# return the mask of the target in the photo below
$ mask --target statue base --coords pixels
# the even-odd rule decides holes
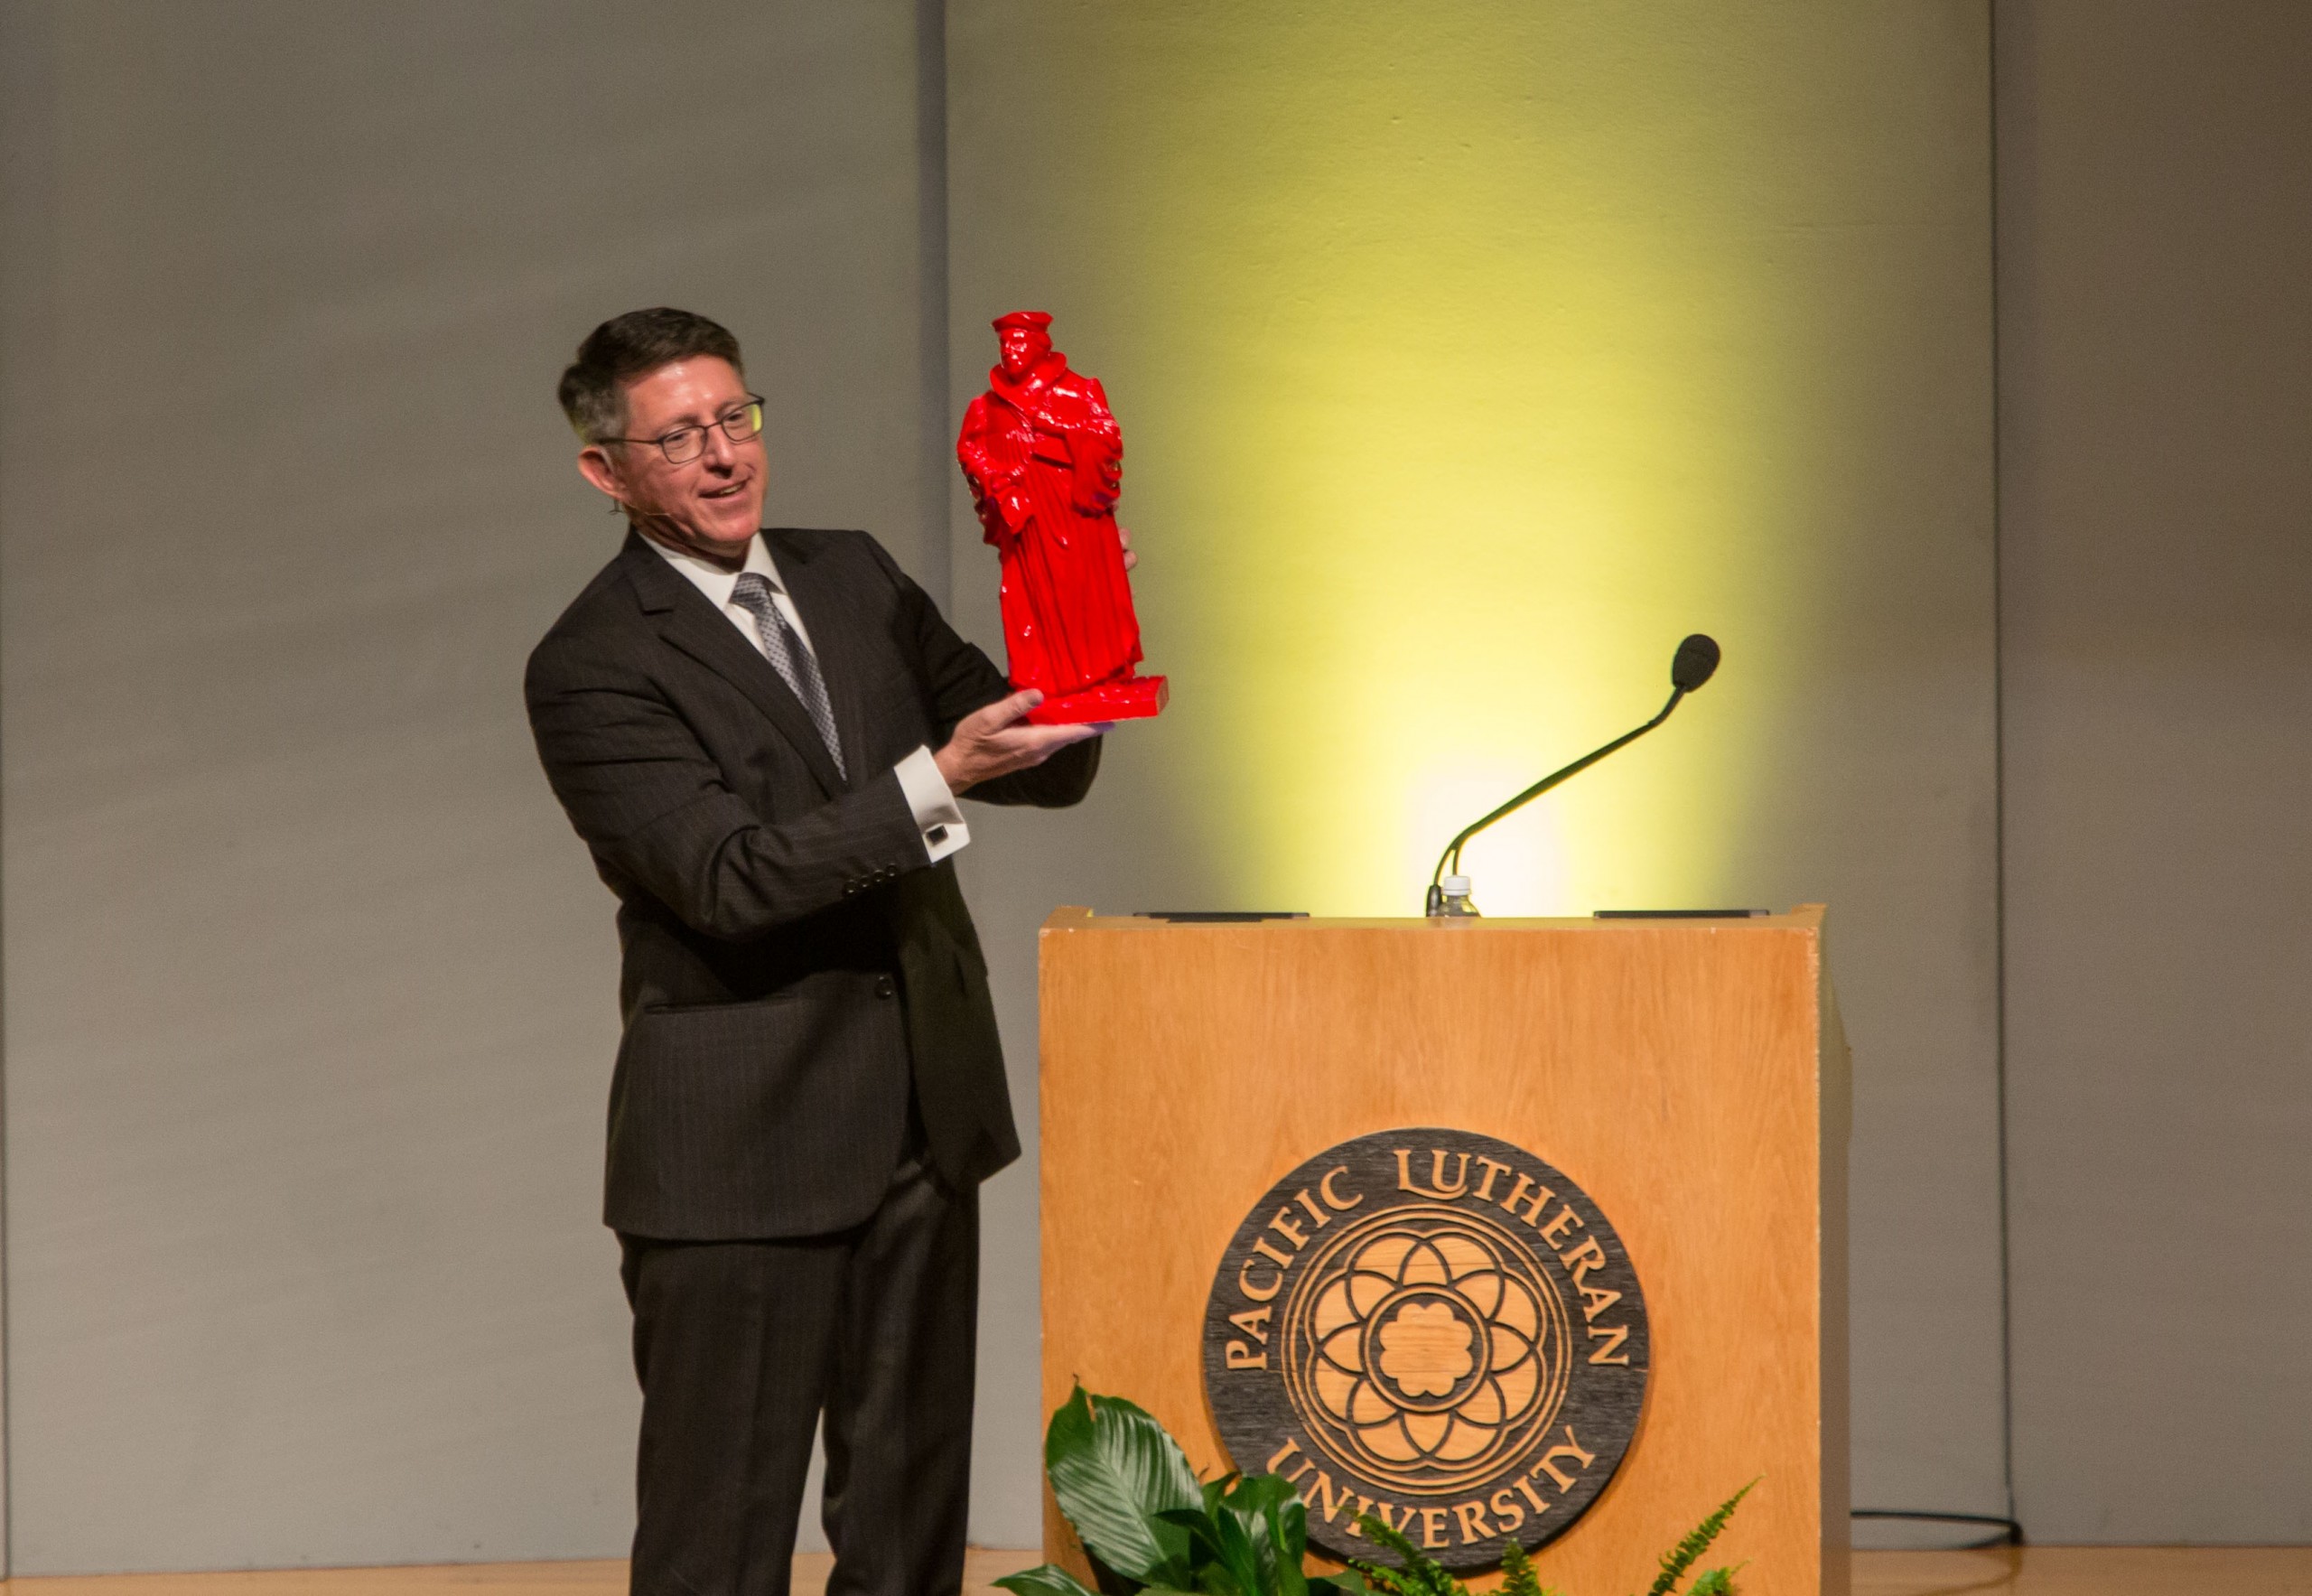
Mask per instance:
[[[1035,724],[1070,724],[1100,723],[1156,716],[1170,698],[1166,677],[1130,677],[1101,683],[1077,692],[1048,698],[1028,713],[1026,722]]]

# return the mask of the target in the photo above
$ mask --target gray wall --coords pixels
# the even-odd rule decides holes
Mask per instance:
[[[686,303],[739,331],[771,408],[774,518],[870,527],[937,580],[946,549],[925,533],[915,11],[910,4],[364,4],[107,2],[10,5],[5,433],[0,439],[0,735],[5,735],[8,1284],[13,1541],[16,1573],[615,1554],[628,1533],[635,1405],[611,1237],[597,1223],[603,1099],[616,1028],[611,906],[536,772],[518,699],[523,655],[620,536],[576,475],[551,387],[585,328],[635,303]]]
[[[516,689],[526,647],[614,546],[617,528],[576,481],[549,387],[580,332],[635,303],[687,303],[732,324],[773,406],[776,518],[872,527],[937,592],[952,558],[966,629],[994,640],[984,554],[957,512],[945,436],[985,361],[984,299],[1099,281],[1054,241],[1007,258],[987,223],[988,97],[1017,85],[998,5],[962,0],[943,73],[937,3],[619,5],[592,0],[0,0],[0,813],[5,894],[9,1512],[15,1573],[615,1554],[628,1530],[633,1403],[611,1240],[593,1220],[613,1010],[610,906],[534,770]],[[1995,1095],[1986,1019],[2003,881],[2015,1454],[2019,1508],[2038,1539],[2302,1539],[2309,1198],[2297,1166],[2307,1122],[2307,653],[2312,15],[2291,0],[2001,2],[1997,42],[2001,598],[1996,641],[1962,546],[1860,537],[1839,566],[1864,600],[1777,751],[1821,751],[1785,826],[1729,891],[1834,900],[1858,1060],[1858,1483],[1888,1506],[1996,1507]],[[1093,802],[1060,817],[979,813],[965,867],[992,950],[1021,1109],[1033,1105],[1032,926],[1052,902],[1227,901],[1235,890],[1165,789],[1166,733],[1121,739]],[[1033,1160],[990,1185],[975,1538],[1021,1545],[1037,1535]],[[1979,7],[1906,0],[1920,54],[1889,42],[1888,84],[1952,69],[1990,22]],[[2004,862],[1970,751],[1993,669],[2002,682]],[[1920,486],[1988,493],[1985,450],[1916,455]],[[1869,816],[1892,803],[1934,821],[1933,851],[1883,846]],[[1986,104],[1953,112],[1945,157],[1981,166]],[[1194,570],[1151,562],[1151,620],[1192,598]],[[945,96],[956,98],[953,229],[937,184]],[[1866,635],[1904,609],[1973,621]],[[1929,675],[1874,667],[1925,638]],[[956,245],[952,384],[945,252]]]
[[[2000,314],[2007,815],[2006,874],[2016,1465],[2020,1515],[2045,1540],[2291,1542],[2312,1538],[2306,1438],[2312,1427],[2312,9],[2296,1],[2009,0],[2000,8]]]

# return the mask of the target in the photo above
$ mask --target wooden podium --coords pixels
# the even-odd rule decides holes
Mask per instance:
[[[1250,1209],[1287,1171],[1338,1143],[1400,1126],[1450,1126],[1516,1144],[1564,1172],[1609,1217],[1642,1283],[1652,1343],[1642,1418],[1620,1469],[1587,1513],[1538,1554],[1543,1581],[1582,1596],[1617,1596],[1650,1580],[1655,1556],[1745,1481],[1759,1479],[1707,1562],[1747,1562],[1746,1588],[1791,1596],[1847,1590],[1846,1057],[1823,960],[1823,909],[1807,905],[1783,916],[1701,920],[1299,920],[1180,924],[1059,909],[1040,931],[1042,1395],[1049,1414],[1075,1383],[1142,1403],[1178,1436],[1200,1473],[1230,1468],[1204,1389],[1202,1334],[1216,1268]],[[1047,1495],[1046,1554],[1083,1570],[1081,1554]]]

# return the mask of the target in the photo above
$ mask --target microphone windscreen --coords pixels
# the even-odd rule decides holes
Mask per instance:
[[[1680,644],[1673,658],[1672,671],[1673,685],[1682,693],[1692,693],[1711,678],[1720,661],[1720,648],[1709,635],[1697,633],[1686,637]]]

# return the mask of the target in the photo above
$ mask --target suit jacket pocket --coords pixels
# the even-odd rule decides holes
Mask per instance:
[[[904,1129],[909,1082],[907,1041],[891,981],[868,972],[819,972],[768,1001],[645,1009],[629,1028],[621,1045],[610,1106],[605,1221],[623,1232],[674,1239],[739,1239],[822,1234],[855,1225],[874,1211],[895,1166]]]

